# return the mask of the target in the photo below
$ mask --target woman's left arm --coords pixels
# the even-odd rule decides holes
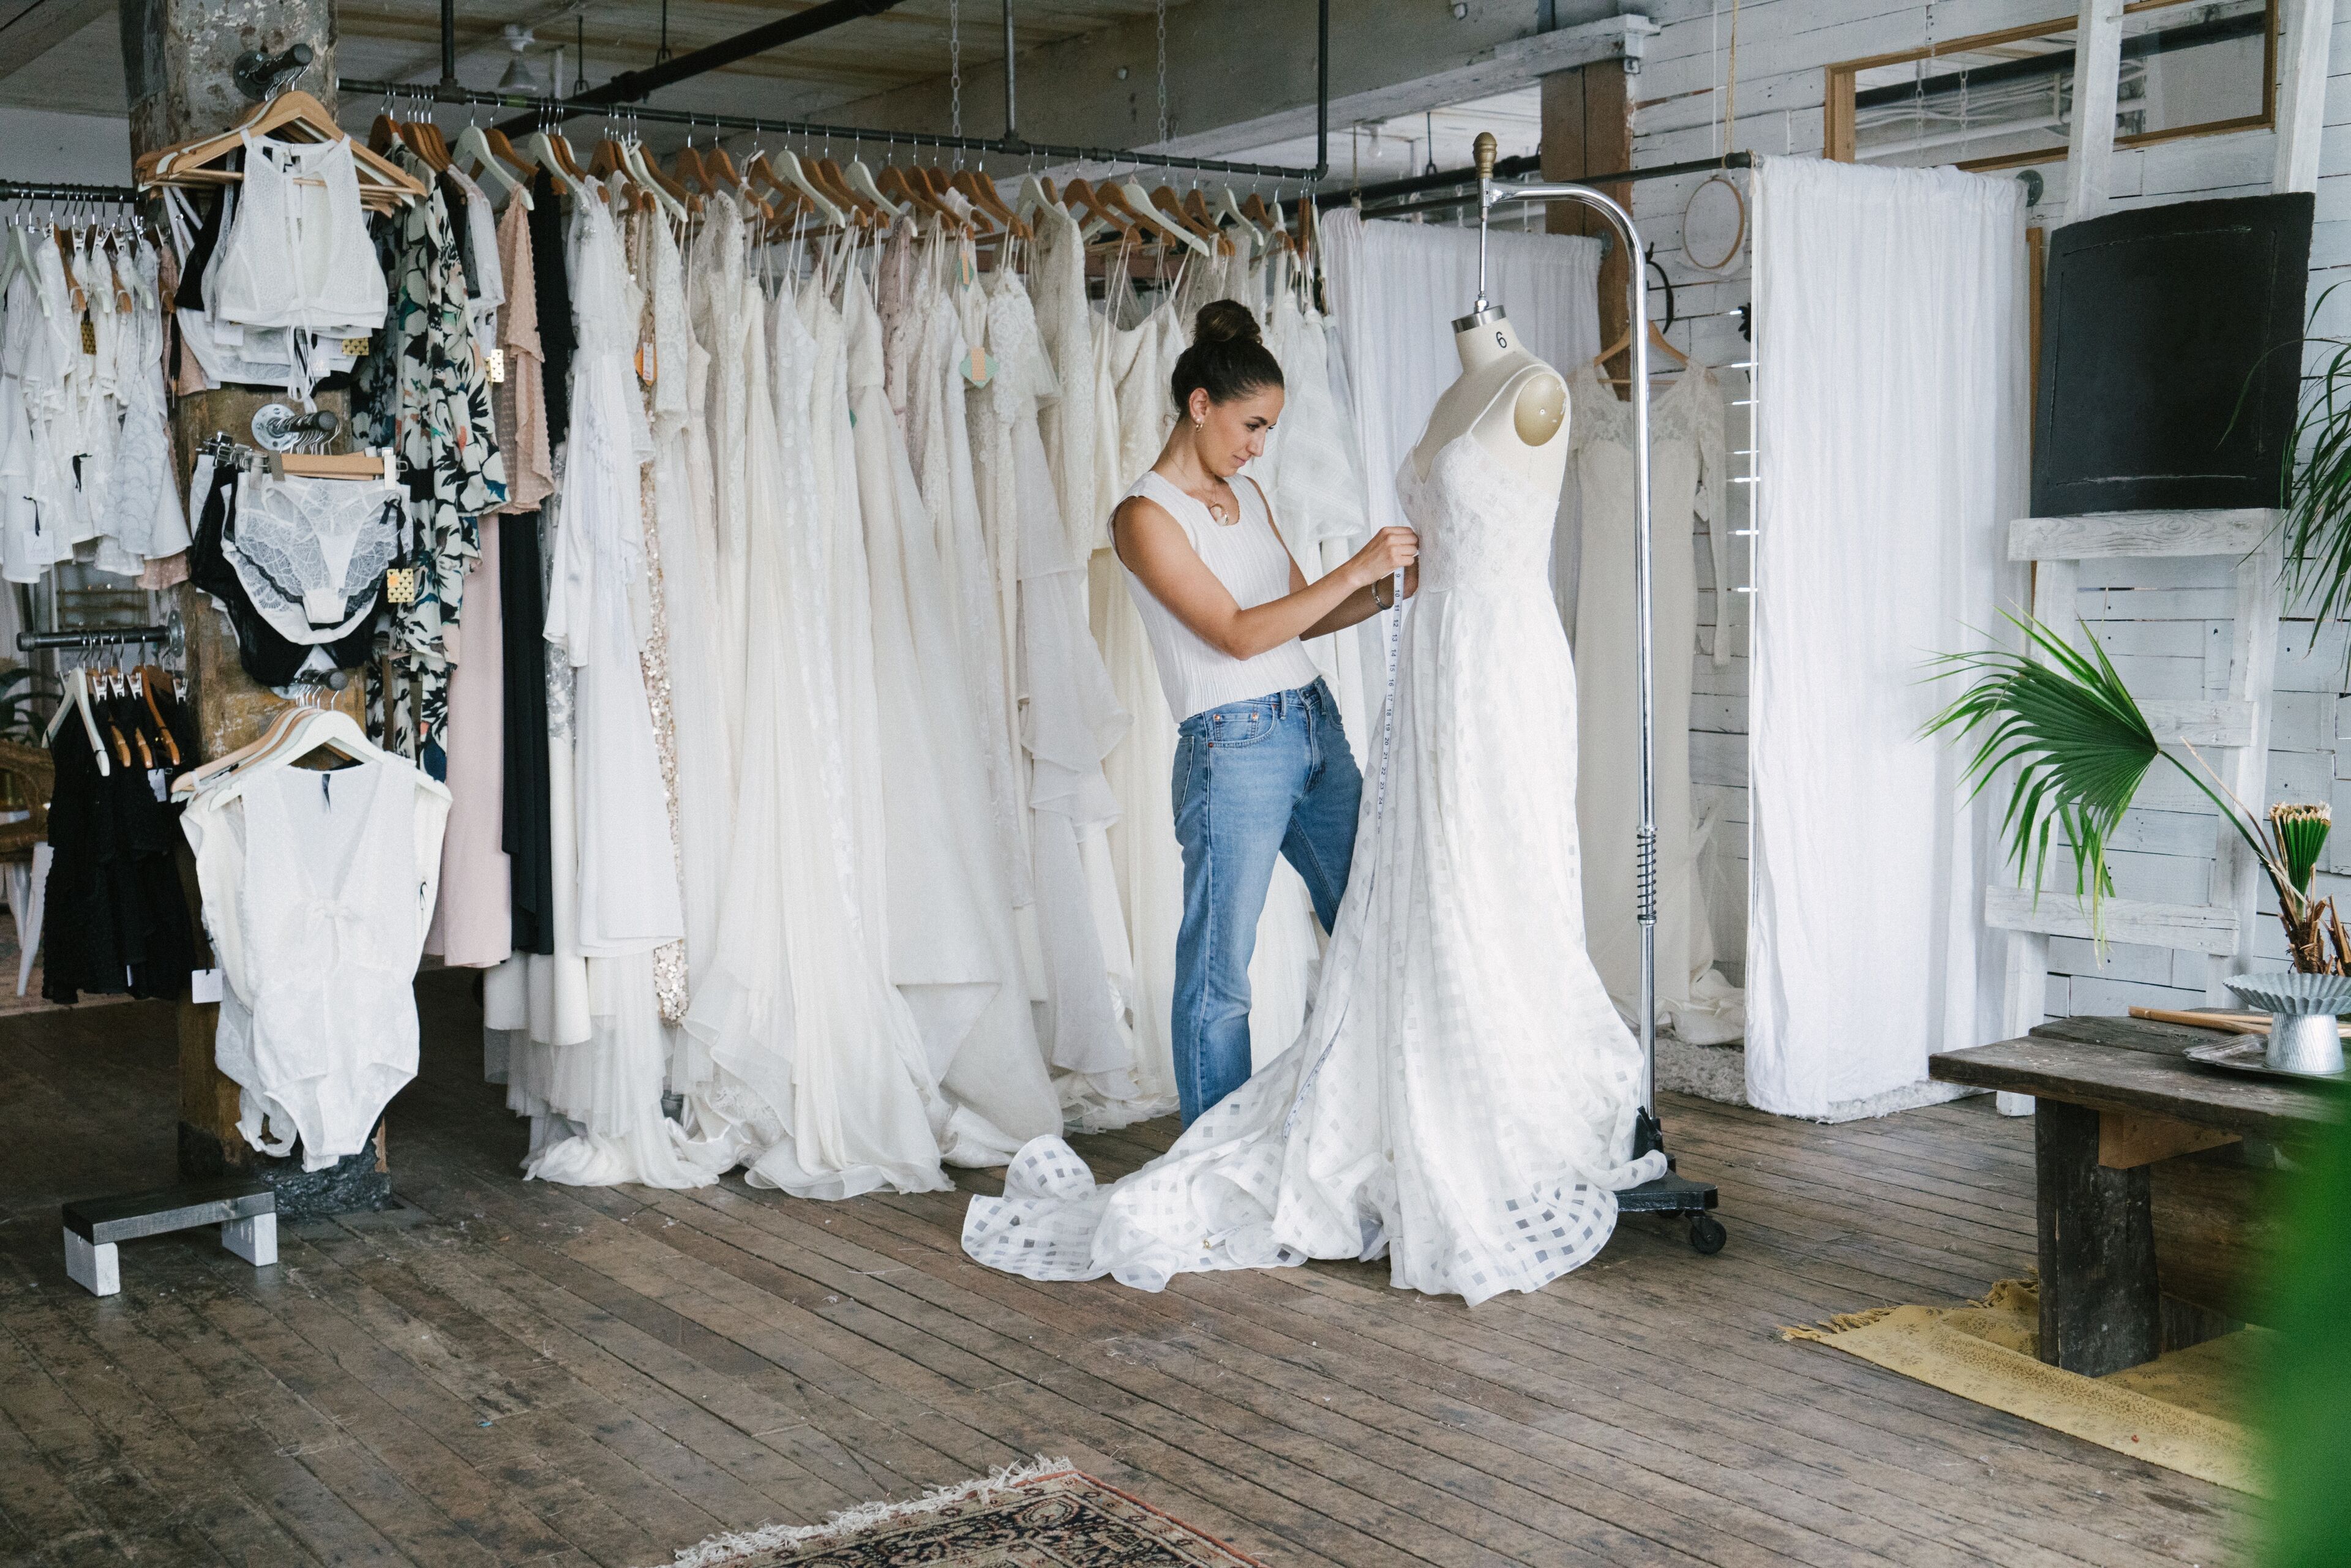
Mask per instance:
[[[1349,595],[1337,607],[1299,634],[1303,639],[1329,634],[1359,623],[1394,606],[1388,600],[1394,590],[1394,579],[1386,577]],[[1284,540],[1285,554],[1290,556],[1290,587],[1292,594],[1308,587],[1308,580]],[[1418,566],[1416,561],[1405,568],[1404,594],[1407,599],[1417,592]],[[1274,518],[1270,504],[1254,477],[1240,475],[1257,489],[1270,522]],[[1273,527],[1278,540],[1282,538],[1277,522]]]

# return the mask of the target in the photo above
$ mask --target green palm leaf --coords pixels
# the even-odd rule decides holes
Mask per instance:
[[[2095,640],[2085,631],[2085,653],[2031,617],[2005,617],[2024,634],[2024,651],[1982,650],[1937,656],[1930,678],[1969,677],[1968,688],[1925,726],[1923,733],[1977,741],[1965,770],[1970,800],[1983,792],[2004,769],[2014,769],[2001,829],[2020,882],[2042,889],[2053,837],[2061,835],[2074,862],[2074,894],[2087,905],[2094,933],[2099,931],[2102,902],[2113,894],[2106,848],[2150,768],[2160,759],[2180,769],[2262,855],[2264,847],[2236,811],[2196,773],[2161,749],[2138,706]]]

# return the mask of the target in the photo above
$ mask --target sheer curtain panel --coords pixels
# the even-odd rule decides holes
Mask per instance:
[[[1980,927],[1980,892],[1997,860],[1990,801],[1963,801],[1957,750],[1918,733],[1946,691],[1922,681],[1928,655],[1981,643],[2022,596],[2021,574],[2005,563],[2004,529],[2024,508],[2027,308],[2022,188],[2011,178],[1783,158],[1759,170],[1756,256],[1761,483],[1755,577],[1750,758],[1753,863],[1746,1076],[1752,1103],[1777,1113],[1840,1121],[1942,1096],[1924,1085],[1928,1053],[1985,1042],[1999,1025],[1998,956]]]

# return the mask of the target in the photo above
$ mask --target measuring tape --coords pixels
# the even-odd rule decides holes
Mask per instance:
[[[1375,842],[1384,818],[1394,737],[1396,697],[1400,666],[1400,640],[1405,611],[1405,570],[1399,567],[1394,574],[1387,657],[1386,685],[1375,788],[1374,831]],[[1332,1023],[1326,1044],[1302,1079],[1282,1124],[1281,1133],[1286,1141],[1335,1044],[1346,1013],[1343,1004],[1338,1019]],[[1366,868],[1365,903],[1376,879],[1376,857]],[[1347,998],[1352,1002],[1353,986]]]

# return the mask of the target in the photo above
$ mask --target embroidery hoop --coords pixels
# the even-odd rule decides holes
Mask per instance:
[[[1692,192],[1685,205],[1682,225],[1684,256],[1693,266],[1707,272],[1719,272],[1731,265],[1741,252],[1746,236],[1748,216],[1745,198],[1737,183],[1725,173],[1718,171],[1700,183]],[[1699,249],[1692,248],[1692,215],[1700,212],[1700,203],[1710,187],[1719,184],[1729,193],[1734,214],[1729,236],[1719,258],[1709,259],[1700,252],[1705,247],[1702,237]],[[1719,203],[1719,196],[1709,199]]]

